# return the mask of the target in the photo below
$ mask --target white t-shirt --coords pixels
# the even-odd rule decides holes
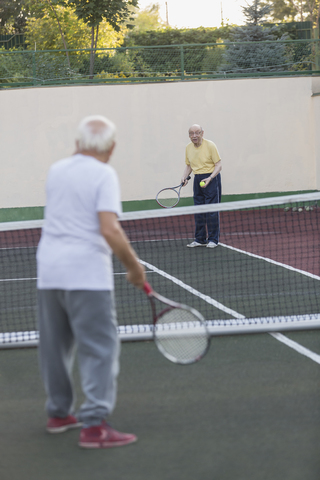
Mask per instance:
[[[37,253],[38,278],[37,285],[39,289],[90,290],[113,290],[114,286],[112,260],[112,251],[100,231],[98,212],[107,211],[121,215],[120,189],[117,174],[112,167],[99,161],[92,157],[77,154],[69,158],[57,162],[50,168],[46,184],[47,201],[45,212],[45,221]]]

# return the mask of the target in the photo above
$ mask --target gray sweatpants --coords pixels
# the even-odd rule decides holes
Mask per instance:
[[[85,400],[77,415],[78,419],[87,425],[96,425],[112,413],[116,402],[117,384],[117,377],[119,370],[119,363],[120,343],[118,337],[113,291],[76,291],[54,290],[38,290],[38,317],[40,337],[39,350],[39,358],[42,377],[47,395],[46,410],[49,417],[64,417],[74,412],[75,398],[72,379],[72,369],[76,351],[78,359],[82,389],[85,396]]]

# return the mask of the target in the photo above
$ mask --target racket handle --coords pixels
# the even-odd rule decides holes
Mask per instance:
[[[148,282],[145,282],[144,285],[143,290],[144,288],[144,292],[148,295],[152,294],[153,290],[151,286]]]
[[[187,176],[185,180],[183,183],[182,182],[180,186],[182,187],[184,185],[185,181],[190,180],[191,178],[190,174],[188,177]]]

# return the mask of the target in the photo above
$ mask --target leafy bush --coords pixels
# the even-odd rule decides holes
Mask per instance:
[[[194,44],[215,43],[221,39],[225,39],[229,38],[229,34],[232,27],[228,25],[220,28],[207,28],[201,27],[194,29],[189,29],[165,28],[144,32],[135,32],[134,30],[128,33],[124,40],[123,46],[156,46],[171,45]]]
[[[0,50],[0,83],[32,82],[33,77],[32,62],[32,53],[28,54],[22,49],[14,49],[6,50],[3,46]]]

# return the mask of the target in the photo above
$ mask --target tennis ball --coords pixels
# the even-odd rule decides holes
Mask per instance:
[[[201,187],[204,187],[205,186],[205,182],[203,181],[201,181],[200,184]]]

